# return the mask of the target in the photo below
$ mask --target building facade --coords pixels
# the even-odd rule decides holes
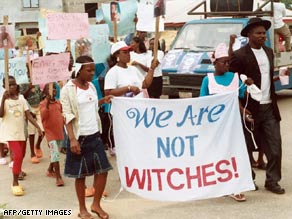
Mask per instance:
[[[89,15],[89,19],[90,23],[95,23],[95,12],[102,3],[111,1],[106,0],[102,1],[98,0],[1,0],[0,9],[0,25],[4,24],[3,23],[3,16],[8,15],[9,24],[15,25],[15,30],[21,32],[25,28],[28,34],[33,34],[37,32],[38,26],[38,17],[39,19],[41,9],[45,9],[58,12],[82,13],[87,12]]]

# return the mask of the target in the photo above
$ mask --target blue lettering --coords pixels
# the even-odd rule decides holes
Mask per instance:
[[[208,121],[211,122],[215,122],[220,118],[219,114],[225,109],[225,105],[221,104],[219,105],[218,105],[214,107],[211,109],[209,114],[208,115]],[[216,116],[218,117],[215,117]]]
[[[171,111],[166,111],[162,112],[157,115],[157,112],[155,107],[150,108],[150,112],[148,112],[148,108],[147,107],[142,115],[141,115],[140,111],[136,108],[132,108],[128,110],[127,111],[126,113],[129,119],[135,119],[135,128],[137,128],[141,122],[142,123],[143,123],[146,128],[149,128],[154,122],[155,120],[155,125],[160,128],[168,126],[167,120],[170,119],[173,114],[173,112]]]
[[[195,124],[194,120],[197,116],[198,115],[193,115],[192,112],[192,107],[190,104],[186,109],[184,116],[182,121],[177,123],[177,127],[179,127],[183,126],[183,125],[188,118],[190,120],[192,125],[194,126]]]
[[[209,111],[210,106],[200,108],[199,113],[198,115],[194,114],[192,106],[190,105],[186,108],[185,112],[181,121],[176,123],[177,127],[181,127],[185,124],[188,119],[192,126],[197,125],[202,125],[203,119],[208,120],[208,122],[216,122],[220,117],[220,115],[225,108],[225,106],[224,104],[220,104],[213,107]]]
[[[157,154],[158,158],[161,158],[163,154],[166,158],[168,158],[172,155],[174,157],[180,157],[184,155],[185,153],[186,146],[189,145],[189,155],[194,157],[195,153],[195,146],[194,139],[199,137],[197,136],[199,135],[194,135],[190,136],[186,136],[184,137],[177,136],[179,137],[174,137],[171,141],[170,137],[166,137],[164,141],[161,137],[157,137]]]
[[[168,136],[166,139],[166,146],[163,141],[159,136],[157,139],[157,152],[158,158],[161,158],[161,150],[162,150],[165,156],[165,157],[169,158],[170,156],[170,140]]]
[[[175,137],[172,142],[171,149],[172,149],[172,153],[174,156],[175,157],[180,157],[184,154],[185,146],[184,139],[183,141],[182,137]],[[176,151],[176,145],[181,148],[178,151],[181,153],[177,154]],[[178,139],[178,143],[177,145],[177,141]]]

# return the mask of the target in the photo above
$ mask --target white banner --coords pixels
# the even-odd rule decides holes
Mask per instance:
[[[183,201],[212,198],[245,191],[253,190],[254,186],[239,112],[238,94],[234,92],[228,94],[186,99],[174,99],[168,100],[144,99],[117,97],[112,100],[113,124],[116,148],[118,169],[122,185],[126,190],[145,198],[166,201]]]

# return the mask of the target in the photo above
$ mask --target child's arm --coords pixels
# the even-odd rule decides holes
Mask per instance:
[[[9,92],[7,91],[5,91],[2,98],[0,110],[0,117],[1,119],[4,115],[4,106],[5,100],[9,98]]]
[[[39,136],[42,136],[43,135],[42,131],[37,123],[32,116],[29,110],[26,110],[25,113],[26,116],[29,121],[37,128]]]

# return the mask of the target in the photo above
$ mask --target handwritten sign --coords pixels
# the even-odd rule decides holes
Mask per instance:
[[[28,83],[27,71],[26,64],[26,58],[22,57],[16,57],[18,58],[9,59],[9,63],[8,67],[9,71],[9,75],[14,76],[15,79],[17,84],[21,84]],[[4,75],[4,60],[0,60],[0,86],[2,87]]]
[[[47,56],[39,57],[38,59],[34,59],[32,63],[32,83],[35,84],[43,84],[51,82],[67,80],[70,76],[70,74],[68,69],[69,61],[69,57],[70,59],[69,53],[62,53],[60,54]]]
[[[76,40],[82,38],[88,38],[89,34],[89,27],[88,14],[86,13],[48,13],[47,16],[48,39],[59,40],[74,39]]]
[[[116,144],[120,146],[116,148],[118,169],[122,186],[128,191],[146,198],[165,201],[184,201],[217,197],[255,189],[251,175],[251,170],[240,117],[237,91],[225,94],[205,97],[174,100],[160,100],[117,97],[112,100],[113,125]]]

